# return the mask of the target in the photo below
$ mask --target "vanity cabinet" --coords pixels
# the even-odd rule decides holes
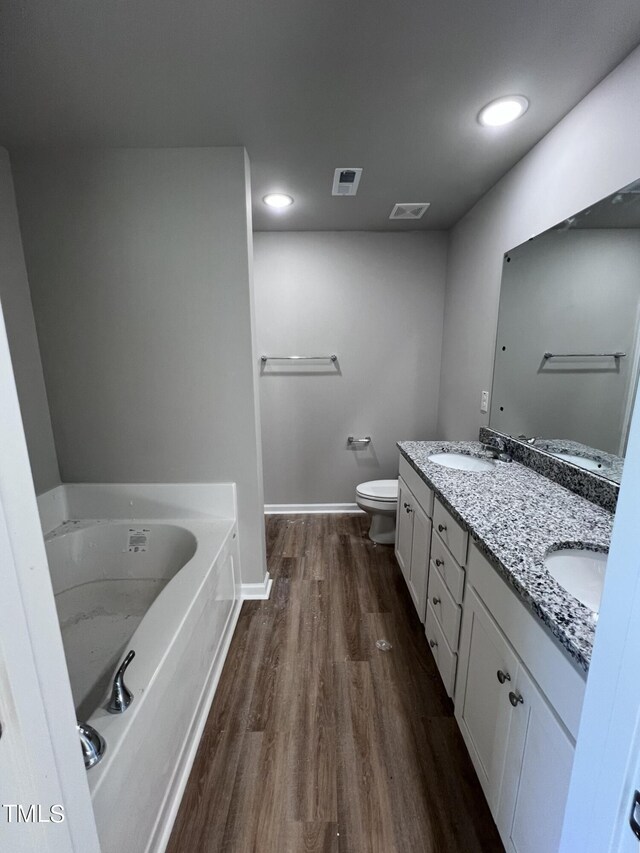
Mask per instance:
[[[465,565],[467,553],[468,534],[447,509],[407,461],[401,456],[400,462],[396,531],[395,554],[420,619],[425,625],[426,637],[448,695],[453,699],[458,665],[458,647],[465,583]]]
[[[412,547],[410,569],[407,578],[408,588],[421,621],[424,622],[427,596],[429,569],[429,551],[431,531],[431,520],[418,502],[414,500],[412,504],[410,514],[413,520],[412,539]]]
[[[421,622],[425,622],[427,592],[428,586],[432,515],[433,511],[433,492],[421,479],[405,460],[401,458],[400,467],[396,529],[395,555],[404,577]]]
[[[504,773],[496,820],[507,853],[554,853],[558,850],[574,755],[575,744],[530,676],[522,665],[517,674],[517,695],[523,700],[513,711],[508,739]]]
[[[509,692],[514,689],[518,663],[514,652],[472,589],[468,589],[465,607],[464,628],[460,650],[460,671],[455,703],[455,715],[485,795],[495,819],[504,771],[508,742],[508,734],[513,708],[509,700]]]
[[[398,487],[398,496],[396,528],[395,555],[406,582],[409,584],[411,563],[413,532],[413,525],[412,502],[417,503],[403,479],[399,476]]]
[[[465,578],[465,572],[464,565],[466,561],[466,538],[464,542],[465,549],[464,556],[460,559],[456,559],[446,545],[437,528],[444,525],[434,523],[431,548],[431,558],[434,565],[457,604],[462,604],[464,596]],[[439,501],[435,500],[436,512],[441,516]],[[450,520],[448,527],[453,527]],[[460,555],[460,546],[458,551]]]
[[[431,565],[429,577],[427,614],[425,628],[427,638],[448,695],[453,699],[457,672],[460,628],[465,591],[465,565],[467,557],[468,534],[449,512],[439,499],[435,497],[431,546]]]
[[[455,715],[503,842],[508,853],[556,853],[559,843],[585,683],[582,676],[497,574],[473,543],[469,549],[468,574],[460,647],[460,660],[455,696]]]
[[[450,649],[457,652],[462,612],[462,608],[453,595],[434,561],[432,561],[432,566],[429,576],[429,594],[428,603],[434,612],[434,617],[441,629]]]
[[[467,552],[468,533],[462,527],[452,516],[440,500],[436,499],[434,503],[434,511],[433,518],[434,528],[437,532],[441,540],[459,566],[464,566],[466,562]]]

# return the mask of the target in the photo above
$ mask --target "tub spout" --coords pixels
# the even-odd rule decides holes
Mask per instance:
[[[77,730],[79,735],[84,762],[85,768],[89,769],[99,763],[103,756],[106,749],[106,743],[103,737],[93,727],[86,723],[77,721]]]
[[[133,700],[133,694],[129,691],[124,682],[124,673],[135,656],[135,650],[130,650],[117,672],[114,679],[111,698],[110,702],[107,709],[110,713],[116,714],[123,713],[129,706]]]

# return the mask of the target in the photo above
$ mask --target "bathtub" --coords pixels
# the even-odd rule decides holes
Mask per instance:
[[[45,542],[77,718],[95,727],[107,742],[103,760],[87,772],[102,853],[158,853],[166,846],[240,608],[238,544],[234,494],[222,517],[207,514],[207,502],[197,509],[198,500],[166,499],[172,487],[153,487],[153,500],[127,487],[69,487],[61,523],[48,525]],[[134,700],[123,714],[113,715],[106,711],[114,675],[125,654],[132,649],[136,652],[124,678]],[[158,500],[158,488],[170,490]]]

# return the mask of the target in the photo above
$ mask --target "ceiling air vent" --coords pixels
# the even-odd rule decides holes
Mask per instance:
[[[361,168],[339,168],[335,170],[333,182],[332,193],[333,196],[355,196],[357,192],[358,187],[363,169]]]
[[[393,208],[389,218],[393,220],[399,219],[406,220],[416,220],[421,218],[429,207],[431,203],[397,203]]]

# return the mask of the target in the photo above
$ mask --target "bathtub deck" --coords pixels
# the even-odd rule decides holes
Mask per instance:
[[[166,853],[397,853],[490,853],[503,849],[453,717],[453,708],[443,689],[391,547],[375,546],[367,539],[363,516],[272,516],[267,519],[268,562],[274,581],[270,600],[245,602],[168,848]],[[385,653],[374,646],[378,638],[390,639],[394,649]]]

